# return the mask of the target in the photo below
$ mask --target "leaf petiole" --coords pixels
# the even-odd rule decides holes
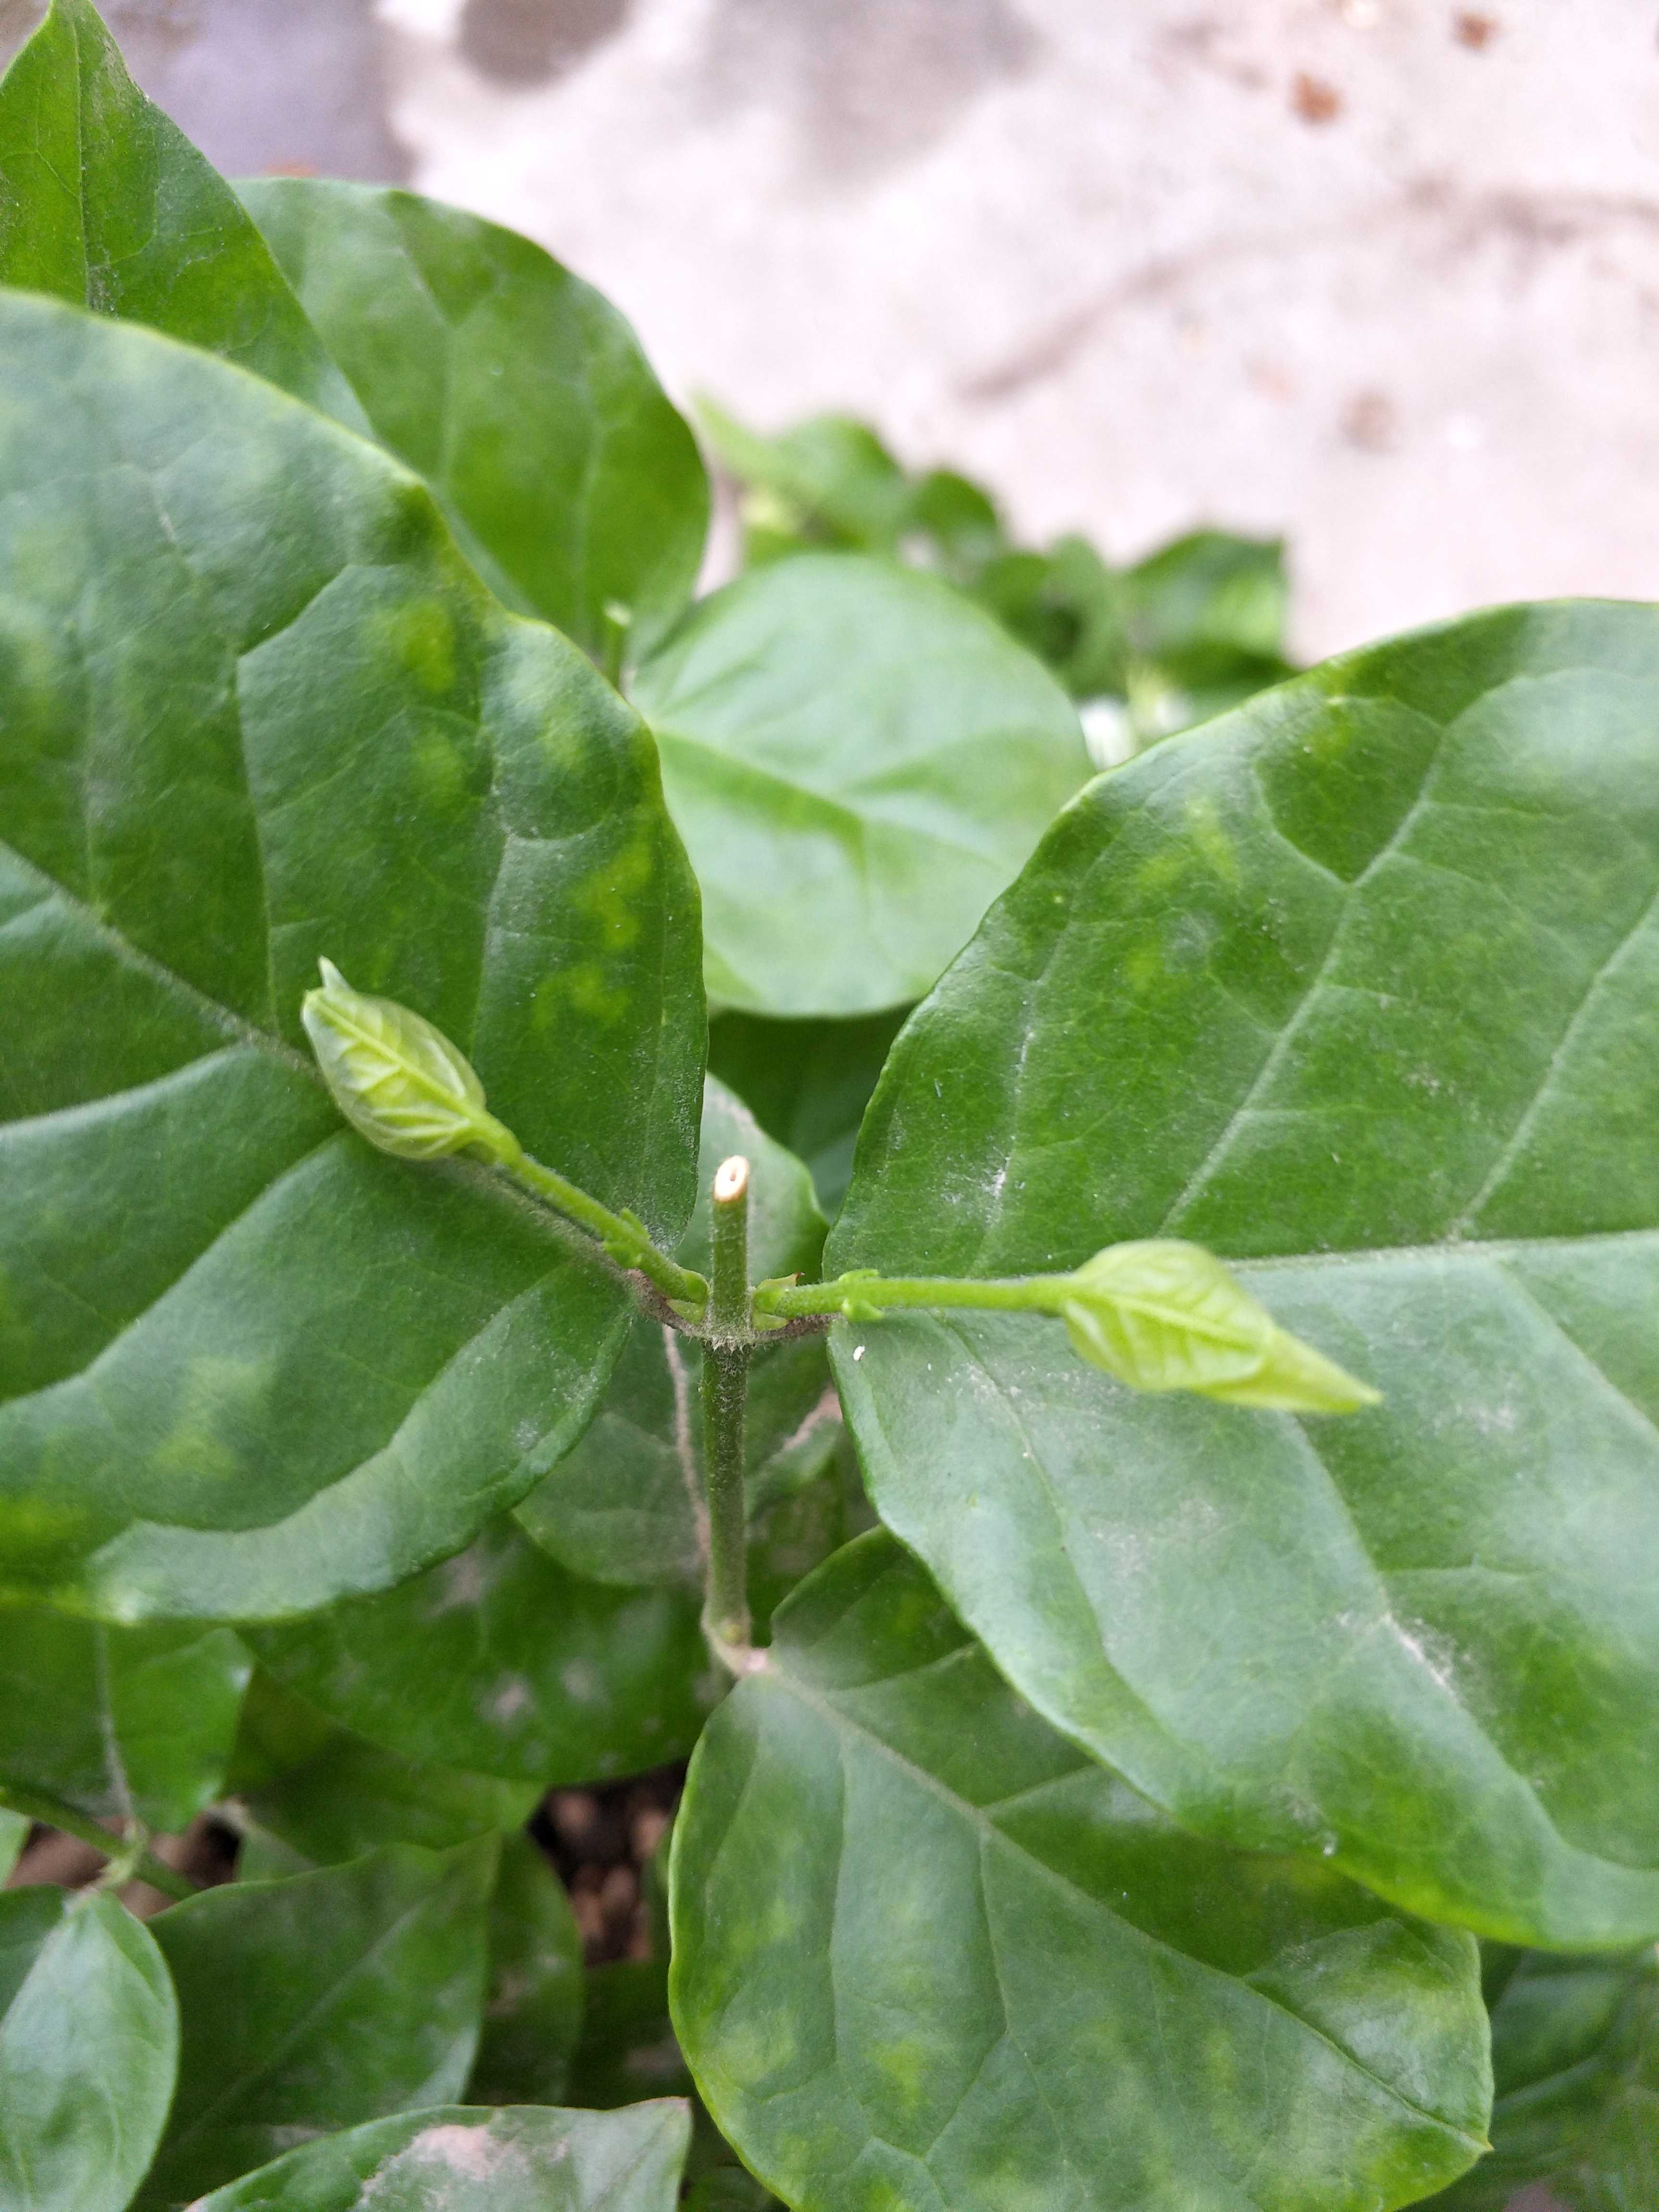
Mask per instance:
[[[1075,1294],[1073,1279],[1066,1275],[1038,1275],[1018,1279],[885,1278],[860,1271],[827,1282],[802,1285],[768,1284],[758,1286],[754,1297],[755,1314],[788,1321],[814,1316],[840,1316],[854,1320],[872,1318],[887,1310],[957,1307],[1060,1314],[1067,1297]]]
[[[509,1179],[549,1203],[595,1237],[616,1264],[644,1275],[668,1299],[690,1307],[699,1318],[709,1302],[709,1284],[702,1275],[678,1264],[654,1244],[643,1224],[632,1212],[617,1213],[524,1151],[513,1133],[502,1127],[490,1158]]]
[[[87,1843],[111,1861],[111,1872],[120,1870],[119,1880],[138,1878],[174,1899],[183,1900],[198,1894],[198,1885],[160,1860],[140,1839],[125,1839],[108,1831],[93,1817],[46,1793],[20,1788],[8,1782],[0,1784],[0,1806]]]

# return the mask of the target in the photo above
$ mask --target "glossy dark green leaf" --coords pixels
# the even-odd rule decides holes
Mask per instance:
[[[689,1590],[617,1589],[576,1579],[551,1559],[507,1516],[501,1516],[466,1551],[380,1597],[346,1601],[307,1620],[248,1632],[263,1664],[276,1677],[345,1726],[407,1758],[547,1786],[617,1778],[685,1755],[717,1691]]]
[[[582,2032],[572,2063],[568,2093],[573,2100],[598,2109],[615,2109],[658,2096],[690,2094],[692,2084],[669,2015],[667,1960],[623,1960],[591,1970],[587,1975]]]
[[[326,1741],[301,1764],[242,1792],[244,1804],[258,1827],[315,1866],[340,1863],[386,1843],[404,1842],[439,1850],[478,1835],[516,1831],[532,1813],[538,1794],[535,1784],[412,1761],[325,1722]]]
[[[683,2102],[663,2100],[612,2114],[532,2107],[495,2111],[473,2106],[449,2106],[407,2114],[310,2143],[204,2199],[192,2212],[356,2212],[372,2204],[374,2212],[673,2212],[689,2136],[690,2119]]]
[[[191,1624],[162,1624],[131,1629],[106,1627],[33,1608],[0,1607],[0,1780],[48,1794],[96,1817],[135,1815],[153,1831],[179,1831],[218,1794],[237,1731],[239,1710],[252,1665],[247,1651],[230,1629]]]
[[[846,1021],[781,1021],[733,1012],[717,1016],[709,1025],[709,1071],[743,1098],[766,1132],[796,1155],[810,1170],[820,1206],[833,1218],[850,1180],[857,1131],[906,1010],[897,1009]]]
[[[357,429],[367,428],[363,414],[236,196],[198,152],[131,81],[115,44],[89,0],[58,0],[0,82],[0,281],[148,325],[246,367]]]
[[[1193,1829],[1252,1847],[1319,1849],[1401,1904],[1506,1938],[1613,1948],[1659,1929],[1659,1361],[1650,1324],[1659,1263],[1659,615],[1631,606],[1500,611],[1343,659],[1101,781],[1064,817],[980,937],[900,1039],[873,1105],[827,1265],[994,1275],[1073,1266],[1111,1241],[1173,1234],[1213,1248],[1285,1326],[1386,1394],[1376,1410],[1315,1421],[1129,1394],[1081,1365],[1054,1325],[1008,1316],[896,1321],[846,1332],[831,1351],[875,1504],[1034,1705]]]
[[[779,2203],[763,2185],[738,2166],[720,2166],[707,2174],[694,2185],[684,2200],[686,2212],[768,2212]]]
[[[634,696],[659,736],[669,802],[702,885],[709,991],[720,1002],[774,1015],[857,1015],[915,999],[933,982],[1088,771],[1075,713],[1050,676],[983,614],[937,580],[863,556],[819,555],[782,562],[742,579],[703,602],[635,678]]]
[[[1553,2197],[1575,2212],[1645,2212],[1659,2200],[1659,1963],[1650,1946],[1633,1956],[1596,1959],[1498,1950],[1486,1963],[1497,2095],[1491,2129],[1493,2153],[1434,2203],[1445,2212],[1504,2212],[1516,2192],[1529,2183],[1547,2183]]]
[[[479,2047],[466,2092],[471,2100],[480,2104],[556,2103],[565,2096],[584,2011],[583,1946],[568,1894],[541,1847],[527,1834],[504,1839],[490,1907],[489,1987]]]
[[[73,1899],[56,1888],[27,1887],[0,1893],[0,2199],[8,2212],[123,2212],[149,2165],[166,2120],[179,2056],[179,2013],[166,1966],[149,1932],[111,1897],[93,1893]]]
[[[241,185],[241,196],[380,439],[432,483],[480,573],[508,604],[546,618],[607,663],[627,631],[630,653],[649,644],[684,609],[696,580],[708,520],[708,488],[694,439],[657,384],[629,325],[609,303],[527,239],[461,210],[403,191],[345,183],[270,178]]]
[[[635,1321],[603,1409],[579,1443],[518,1509],[516,1517],[539,1545],[572,1572],[603,1583],[640,1585],[698,1584],[702,1573],[701,1352],[696,1341],[642,1316]],[[750,1279],[817,1273],[826,1228],[803,1163],[768,1138],[741,1102],[712,1078],[706,1083],[700,1152],[698,1206],[677,1254],[683,1264],[706,1273],[710,1267],[710,1188],[721,1161],[735,1153],[748,1157],[752,1167],[750,1238]],[[762,1350],[751,1364],[748,1435],[748,1477],[758,1504],[803,1486],[827,1469],[841,1430],[822,1340],[810,1337]]]
[[[1002,1682],[915,1564],[879,1531],[850,1547],[803,1586],[777,1617],[769,1669],[743,1682],[713,1718],[692,1765],[673,1850],[673,2015],[703,2100],[747,2165],[799,2212],[882,2204],[899,2212],[1031,2205],[1164,2212],[1377,2212],[1409,2203],[1465,2169],[1481,2148],[1491,2081],[1474,1942],[1408,1919],[1317,1863],[1237,1854],[1187,1836],[1046,1725]]]
[[[0,798],[6,1112],[0,1155],[0,1528],[9,1586],[119,1618],[161,1613],[267,1617],[384,1583],[455,1547],[523,1493],[580,1432],[602,1391],[632,1309],[623,1291],[481,1169],[386,1159],[343,1128],[303,1050],[298,1006],[321,953],[441,1024],[477,1066],[495,1108],[535,1152],[672,1238],[692,1201],[702,1023],[694,887],[664,810],[648,734],[556,632],[502,615],[459,560],[427,495],[393,462],[258,381],[135,327],[13,294],[0,301],[0,681],[7,735]]]
[[[178,2087],[167,2132],[140,2202],[158,2208],[195,2197],[267,2160],[304,2136],[455,2099],[473,2063],[487,1979],[486,1914],[498,1845],[492,1838],[441,1854],[396,1844],[347,1863],[285,1880],[222,1886],[171,1909],[149,1923],[177,1988],[182,2027]]]

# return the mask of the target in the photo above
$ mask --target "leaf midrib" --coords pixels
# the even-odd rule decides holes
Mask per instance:
[[[453,1869],[399,1913],[325,1990],[264,2055],[258,2064],[230,2083],[190,2124],[171,2138],[168,2148],[173,2150],[195,2140],[250,2090],[264,2081],[289,2056],[296,2044],[377,1959],[383,1950],[402,1936],[410,1923],[441,1899],[464,1869]]]
[[[139,970],[199,1018],[209,1022],[230,1041],[264,1051],[321,1088],[321,1077],[314,1063],[275,1032],[246,1018],[198,988],[163,961],[141,947],[100,914],[96,908],[9,841],[0,840],[0,848],[41,884],[49,887],[49,893],[82,921],[122,963]],[[216,1048],[206,1047],[164,1073],[173,1073],[208,1055]]]
[[[1179,1753],[1214,1763],[1205,1745],[1189,1749],[1112,1658],[1094,1599],[1072,1558],[1068,1533],[1071,1521],[1054,1492],[1048,1463],[1021,1412],[1012,1405],[1000,1379],[985,1364],[959,1318],[940,1324],[957,1340],[964,1355],[985,1375],[1026,1443],[1031,1464],[1037,1471],[1054,1522],[1056,1541],[1073,1585],[1096,1624],[1102,1657],[1117,1684],[1165,1742]],[[1627,1865],[1570,1841],[1535,1788],[1457,1689],[1442,1682],[1439,1692],[1486,1744],[1504,1770],[1521,1784],[1538,1814],[1564,1852],[1639,1875],[1659,1874],[1659,1868]],[[1350,1532],[1356,1555],[1374,1578],[1383,1613],[1392,1617],[1395,1600],[1388,1573],[1377,1565],[1346,1494],[1304,1421],[1285,1416],[1291,1432],[1320,1474],[1330,1502]],[[1659,1425],[1626,1398],[1584,1349],[1529,1291],[1507,1274],[1504,1279],[1523,1295],[1630,1414],[1651,1431]],[[1077,1735],[1072,1720],[1038,1705],[1034,1695],[1030,1700],[1049,1726],[1093,1759],[1097,1753]],[[1346,1667],[1358,1654],[1351,1648],[1341,1662]],[[1147,1790],[1148,1801],[1165,1807]],[[1013,1684],[1019,1695],[1030,1694]]]
[[[1413,2101],[1324,2032],[1252,1980],[1216,1967],[1114,1913],[1102,1900],[1000,1828],[985,1810],[971,1805],[824,1694],[811,1689],[787,1667],[783,1649],[775,1649],[770,1668],[754,1677],[755,1694],[765,1694],[769,1685],[801,1700],[839,1734],[851,1732],[928,1791],[980,1835],[981,1849],[1001,1846],[1158,1954],[1182,1960],[1204,1976],[1248,1991],[1258,2001],[1291,2021],[1304,2033],[1326,2045],[1346,2067],[1371,2081],[1395,2105],[1480,2154],[1489,2147],[1451,2122]],[[944,1658],[979,1660],[980,1648],[966,1643]],[[1079,1771],[1094,1763],[1080,1753]],[[884,1686],[889,1677],[861,1687]]]

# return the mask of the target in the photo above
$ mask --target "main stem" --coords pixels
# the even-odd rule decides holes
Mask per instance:
[[[715,1656],[733,1673],[744,1672],[752,1656],[747,1583],[745,1470],[745,1414],[750,1340],[748,1238],[749,1163],[739,1156],[722,1163],[713,1185],[711,1275],[702,1382],[704,1419],[703,1473],[708,1523],[708,1559],[703,1621],[704,1633]]]

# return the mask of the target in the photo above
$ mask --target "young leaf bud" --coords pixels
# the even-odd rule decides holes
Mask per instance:
[[[331,1094],[343,1115],[372,1145],[402,1159],[427,1161],[473,1148],[505,1161],[519,1150],[510,1133],[486,1111],[483,1087],[468,1061],[431,1023],[394,1001],[359,993],[350,987],[331,962],[319,962],[324,981],[302,1001],[301,1018]]]
[[[1280,1328],[1215,1257],[1200,1246],[1180,1240],[1148,1240],[1109,1247],[1073,1273],[1060,1309],[1073,1347],[1084,1358],[1133,1388],[1151,1391],[1185,1389],[1224,1402],[1263,1410],[1341,1413],[1379,1401],[1379,1394]]]

